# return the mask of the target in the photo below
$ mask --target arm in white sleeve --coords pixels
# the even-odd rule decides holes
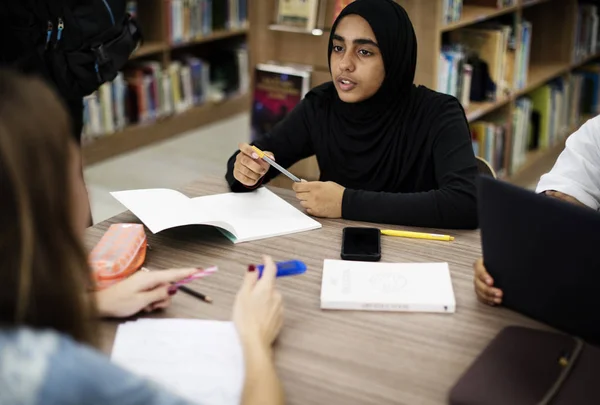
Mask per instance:
[[[573,197],[587,206],[596,210],[600,209],[600,115],[589,120],[567,139],[565,148],[558,158],[550,172],[542,176],[536,189],[537,194],[547,191],[557,191]]]

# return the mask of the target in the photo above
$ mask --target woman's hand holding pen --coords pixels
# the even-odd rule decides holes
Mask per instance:
[[[305,208],[308,214],[319,217],[332,218],[341,218],[342,214],[342,201],[345,188],[334,182],[324,182],[316,181],[310,182],[302,181],[293,185],[293,189],[296,193],[296,197],[300,200],[300,204]]]
[[[270,167],[270,164],[259,158],[258,154],[254,151],[250,145],[246,143],[241,143],[239,146],[240,153],[237,154],[233,172],[234,178],[247,187],[254,187],[262,177],[266,174]],[[263,152],[274,160],[276,159],[271,152]]]
[[[143,271],[139,271],[127,278],[105,289],[94,293],[100,317],[115,317],[119,318],[133,315],[143,310],[149,312],[154,310],[168,307],[171,303],[169,289],[171,283],[179,281],[188,277],[198,272],[198,269],[191,268],[187,269],[176,269],[147,272]]]
[[[254,266],[250,266],[235,300],[233,311],[233,321],[238,332],[243,349],[245,364],[245,380],[241,404],[245,405],[264,404],[285,404],[284,393],[274,365],[272,346],[280,331],[283,323],[283,303],[282,297],[276,287],[276,280],[277,268],[271,257],[265,256],[264,261],[265,267],[260,278],[257,270]]]

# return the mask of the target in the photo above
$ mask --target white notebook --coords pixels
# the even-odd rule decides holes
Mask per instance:
[[[114,192],[110,194],[135,215],[155,234],[169,228],[190,225],[208,225],[218,227],[233,243],[238,243],[279,236],[321,228],[321,224],[305,214],[266,188],[262,187],[254,191],[245,193],[228,193],[190,198],[179,192],[168,189],[148,189]]]
[[[111,357],[113,362],[133,373],[152,380],[168,390],[192,402],[208,405],[239,405],[241,398],[245,375],[243,352],[236,329],[232,322],[228,322],[188,319],[141,319],[119,325],[115,339]]]
[[[333,260],[324,260],[321,295],[321,309],[358,310],[391,311],[431,312],[451,313],[455,312],[455,298],[449,270],[447,263],[388,263]]]

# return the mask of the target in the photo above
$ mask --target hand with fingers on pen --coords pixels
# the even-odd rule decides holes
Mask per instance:
[[[276,287],[276,280],[277,268],[271,257],[265,256],[264,261],[265,267],[260,278],[255,266],[250,266],[235,300],[233,311],[233,321],[239,334],[243,349],[245,361],[246,375],[241,403],[245,405],[264,404],[285,404],[283,389],[274,365],[272,345],[278,336],[283,324],[283,302],[281,294]]]
[[[235,179],[247,187],[252,187],[256,185],[267,172],[270,168],[270,164],[261,159],[255,150],[247,143],[241,143],[239,146],[240,153],[236,156],[236,160],[234,164],[233,175]],[[271,152],[265,151],[263,152],[275,161],[274,155]]]
[[[95,293],[95,297],[99,315],[103,317],[114,317],[119,318],[131,316],[141,311],[149,312],[170,306],[172,293],[170,288],[173,283],[189,277],[198,272],[198,269],[188,268],[186,269],[174,269],[148,272],[144,271],[139,271],[127,278],[105,289]]]
[[[486,270],[482,257],[474,263],[474,274],[475,272],[474,283],[475,291],[479,300],[484,303],[493,306],[502,304],[503,293],[501,289],[494,287],[494,280]]]

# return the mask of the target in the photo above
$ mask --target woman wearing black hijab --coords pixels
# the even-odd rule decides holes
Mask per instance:
[[[329,45],[329,65],[333,81],[317,87],[310,91],[296,108],[268,134],[254,142],[258,148],[268,152],[285,168],[304,158],[316,155],[320,170],[320,181],[295,183],[294,188],[301,203],[308,213],[315,216],[405,225],[445,228],[477,228],[476,180],[477,170],[468,125],[463,108],[455,98],[413,84],[417,57],[417,43],[411,21],[403,8],[391,0],[355,0],[342,11],[332,27]],[[239,151],[230,158],[226,178],[233,192],[249,191],[277,176],[279,172],[260,159],[248,144],[242,144]]]

